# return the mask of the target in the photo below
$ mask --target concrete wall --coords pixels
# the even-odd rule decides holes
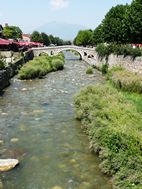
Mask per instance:
[[[10,84],[10,78],[14,76],[16,74],[17,74],[19,68],[28,61],[33,59],[34,55],[33,56],[33,51],[27,51],[26,53],[25,51],[24,57],[14,63],[10,65],[4,70],[0,71],[0,91],[2,90]]]
[[[131,56],[127,56],[125,57],[121,55],[119,55],[119,56],[111,54],[108,58],[108,60],[107,62],[105,58],[101,59],[102,58],[97,57],[95,65],[98,67],[99,67],[103,64],[108,63],[108,64],[110,68],[114,66],[121,66],[130,71],[141,74],[142,76],[142,57],[136,57],[134,60]]]

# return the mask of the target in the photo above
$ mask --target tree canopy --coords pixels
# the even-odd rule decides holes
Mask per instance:
[[[22,37],[22,31],[19,27],[15,26],[5,26],[3,30],[3,34],[5,38],[10,39],[16,39],[14,40],[18,39],[21,39]]]
[[[128,5],[118,5],[116,6],[111,8],[107,14],[102,22],[102,31],[104,34],[104,41],[109,43],[111,42],[122,43],[126,43],[127,39],[127,35],[125,33],[125,24],[124,20],[126,12],[129,7]]]
[[[105,17],[95,30],[92,33],[91,30],[87,30],[79,31],[77,35],[74,40],[74,44],[86,46],[87,45],[95,45],[99,43],[105,43],[128,44],[134,43],[141,44],[142,42],[142,0],[133,0],[131,4],[129,6],[128,4],[124,5],[118,5],[114,7],[111,8],[105,16]]]
[[[93,31],[91,30],[82,30],[80,31],[79,31],[75,39],[74,40],[74,44],[80,46],[84,46],[91,45],[93,42]]]

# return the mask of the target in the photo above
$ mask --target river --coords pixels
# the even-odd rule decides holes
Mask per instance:
[[[88,146],[90,145],[87,137],[82,130],[80,122],[76,120],[73,105],[73,96],[83,87],[89,84],[95,84],[103,81],[101,74],[95,70],[94,75],[87,75],[86,70],[88,66],[84,61],[80,61],[76,55],[70,52],[65,52],[66,61],[64,70],[48,74],[44,79],[39,79],[27,81],[21,81],[14,77],[11,82],[11,86],[6,89],[3,95],[0,96],[0,140],[2,141],[0,144],[0,158],[16,158],[20,160],[20,165],[14,169],[8,172],[0,173],[0,179],[4,185],[3,189],[111,189],[111,185],[108,178],[102,174],[99,168],[99,161],[98,157],[90,153]]]

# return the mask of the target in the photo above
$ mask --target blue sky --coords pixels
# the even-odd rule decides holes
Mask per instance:
[[[130,4],[133,0],[3,0],[0,4],[0,23],[4,24],[5,23],[9,23],[9,25],[16,25],[20,27],[23,31],[24,32],[29,32],[47,23],[52,21],[56,21],[74,24],[78,24],[81,25],[94,29],[101,21],[110,8],[118,4],[126,4],[126,3]]]

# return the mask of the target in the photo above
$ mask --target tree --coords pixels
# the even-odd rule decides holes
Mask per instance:
[[[127,11],[127,12],[125,16],[125,29],[130,43],[142,43],[142,0],[133,0],[133,3],[132,1],[131,5]]]
[[[15,26],[5,26],[3,30],[3,36],[4,34],[5,38],[10,39],[16,39],[14,40],[18,39],[21,39],[22,37],[22,31],[19,27]]]
[[[42,42],[44,45],[49,46],[50,44],[50,40],[47,34],[43,32],[41,34]]]
[[[116,6],[111,8],[107,14],[106,14],[105,18],[102,22],[102,27],[104,35],[104,40],[109,43],[111,42],[122,43],[126,43],[128,40],[127,35],[125,31],[125,25],[124,23],[125,15],[129,7],[129,5],[118,5]]]
[[[31,41],[36,42],[42,42],[42,38],[41,34],[37,31],[34,31],[31,35]]]
[[[49,39],[51,44],[55,44],[55,39],[53,35],[49,35]]]
[[[93,44],[96,45],[99,43],[103,43],[104,42],[104,38],[103,27],[101,23],[94,31],[93,36]]]
[[[93,43],[93,34],[92,30],[82,30],[80,31],[79,31],[75,39],[74,40],[74,44],[79,46],[83,46],[92,45]]]

